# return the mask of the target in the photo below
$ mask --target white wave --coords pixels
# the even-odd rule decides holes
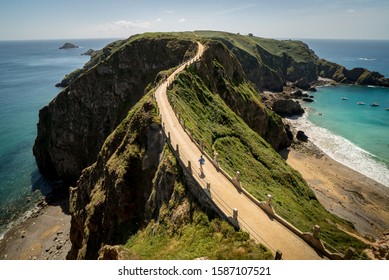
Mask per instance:
[[[373,58],[358,58],[358,60],[367,61],[374,61],[377,59]]]
[[[389,168],[383,163],[378,161],[373,155],[357,146],[348,140],[324,128],[315,125],[309,121],[306,113],[304,116],[299,118],[288,119],[295,128],[299,130],[303,130],[309,138],[309,140],[330,157],[340,163],[374,180],[388,187],[389,187]]]

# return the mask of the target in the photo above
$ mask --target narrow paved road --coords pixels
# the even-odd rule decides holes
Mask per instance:
[[[218,207],[228,216],[232,216],[233,207],[238,209],[238,219],[240,226],[250,233],[253,238],[267,246],[274,252],[279,249],[283,255],[283,259],[307,260],[322,259],[320,255],[306,243],[285,227],[275,220],[270,217],[260,208],[256,205],[246,196],[238,191],[231,182],[210,163],[206,162],[204,169],[205,176],[201,176],[198,162],[201,152],[198,148],[191,140],[180,124],[173,110],[168,101],[166,91],[168,83],[172,82],[178,73],[195,60],[199,59],[204,51],[204,46],[198,42],[198,51],[196,57],[192,60],[182,65],[162,84],[157,89],[155,95],[165,129],[166,133],[170,132],[171,142],[173,147],[179,146],[179,150],[180,158],[185,162],[191,161],[192,165],[194,178],[204,187],[206,187],[206,181],[210,183],[212,197]]]

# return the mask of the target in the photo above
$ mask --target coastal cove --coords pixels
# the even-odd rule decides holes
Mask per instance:
[[[384,185],[389,187],[389,113],[385,108],[389,106],[389,89],[385,88],[366,87],[358,86],[330,86],[326,87],[319,87],[317,92],[313,93],[314,98],[314,102],[301,104],[307,109],[304,117],[289,119],[297,130],[303,130],[308,136],[311,141],[332,158],[345,165],[371,178]],[[381,106],[369,106],[375,102],[379,103]],[[362,101],[365,105],[357,104]]]
[[[326,86],[318,87],[316,93],[311,93],[314,97],[314,103],[303,102],[302,106],[306,108],[306,112],[303,117],[290,120],[295,127],[306,132],[312,142],[333,159],[371,178],[388,187],[389,183],[389,111],[385,110],[389,105],[389,88],[346,85],[338,85],[336,86]],[[379,72],[389,78],[389,56],[387,51],[389,47],[389,40],[335,40],[313,39],[302,39],[318,56],[342,65],[349,69],[359,67]],[[369,106],[374,103],[379,103],[377,107]]]

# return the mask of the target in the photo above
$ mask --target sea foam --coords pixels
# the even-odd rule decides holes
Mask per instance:
[[[308,137],[310,141],[330,157],[336,161],[370,178],[388,187],[389,187],[389,171],[388,166],[373,155],[357,146],[348,140],[324,128],[314,125],[308,118],[307,113],[303,116],[298,118],[289,118],[290,123],[298,130],[303,130]]]

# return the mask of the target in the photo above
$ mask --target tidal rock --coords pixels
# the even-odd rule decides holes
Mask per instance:
[[[305,133],[304,131],[299,130],[297,133],[296,137],[299,141],[306,142],[308,141],[308,137]]]
[[[293,97],[298,98],[302,98],[303,96],[303,92],[300,90],[296,90],[296,91],[292,93]]]
[[[304,113],[304,109],[303,109],[298,101],[296,101],[288,99],[282,99],[274,102],[273,107],[273,111],[280,115],[280,116],[284,117],[288,116],[301,115]]]
[[[311,102],[310,103],[315,101],[311,98],[309,97],[305,97],[307,98],[303,98],[303,101],[307,102]]]
[[[66,43],[62,46],[58,49],[68,49],[79,48],[78,46],[68,42]]]

